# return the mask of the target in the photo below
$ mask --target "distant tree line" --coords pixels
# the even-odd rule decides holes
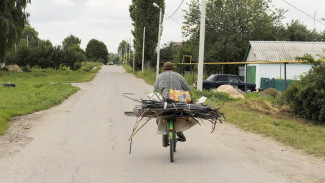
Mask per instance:
[[[108,51],[106,46],[103,42],[93,39],[87,44],[86,52],[81,47],[80,49],[81,40],[77,37],[70,35],[63,40],[62,45],[55,46],[48,40],[42,40],[38,38],[38,32],[28,24],[28,18],[29,15],[26,11],[26,5],[32,2],[29,0],[0,0],[0,63],[11,64],[17,64],[20,66],[30,66],[32,67],[37,66],[43,68],[57,68],[65,66],[75,70],[81,68],[81,62],[86,60],[93,61],[99,61],[104,63],[108,61]]]
[[[27,24],[22,33],[22,37],[14,49],[7,53],[6,58],[6,64],[16,64],[20,66],[25,66],[45,68],[59,68],[65,66],[77,71],[81,66],[81,62],[86,61],[94,61],[106,63],[108,59],[108,51],[106,46],[103,42],[93,39],[88,43],[85,51],[80,47],[81,41],[77,36],[70,35],[63,40],[62,45],[54,46],[52,44],[49,40],[42,40],[38,38],[38,32]]]

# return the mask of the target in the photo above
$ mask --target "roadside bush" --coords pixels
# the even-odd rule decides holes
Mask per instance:
[[[289,104],[292,110],[298,115],[304,118],[314,120],[318,123],[325,124],[325,64],[315,65],[306,75],[301,76],[299,81],[296,81],[285,91],[284,96],[285,99]]]
[[[86,57],[84,52],[78,45],[74,45],[64,50],[59,46],[54,47],[50,46],[44,46],[34,47],[20,46],[17,50],[12,52],[7,55],[7,64],[16,64],[22,67],[29,65],[31,67],[50,68],[56,69],[64,66],[69,67],[73,70],[79,70],[81,67],[81,62],[86,61]]]

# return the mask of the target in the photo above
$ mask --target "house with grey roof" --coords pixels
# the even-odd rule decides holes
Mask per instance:
[[[256,62],[263,61],[295,61],[295,58],[304,56],[306,54],[310,54],[317,60],[325,57],[325,42],[307,42],[285,41],[250,41],[249,44],[244,61],[252,61]],[[255,83],[257,88],[261,88],[261,78],[267,78],[284,79],[285,70],[284,64],[274,63],[276,64],[247,64],[247,83]],[[296,63],[288,63],[286,66],[286,79],[297,79],[299,75],[309,71],[313,65],[308,64]]]

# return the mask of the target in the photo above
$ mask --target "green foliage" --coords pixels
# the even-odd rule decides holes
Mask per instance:
[[[321,33],[316,32],[316,30],[308,30],[306,26],[300,23],[299,20],[292,20],[290,24],[287,24],[287,28],[285,33],[287,37],[286,40],[291,41],[320,41],[322,40],[322,36]]]
[[[131,49],[132,49],[130,44],[126,41],[124,40],[120,42],[118,49],[118,53],[121,54],[122,58],[121,62],[122,61],[126,61],[125,62],[128,60],[129,60],[129,55],[130,57],[131,58],[132,56],[131,55],[133,55],[133,51],[132,50],[130,51],[130,56],[129,54],[129,49]],[[129,62],[129,65],[132,65],[133,62]]]
[[[311,64],[317,65],[321,64],[321,60],[315,60],[311,54],[304,54],[304,56],[300,57],[296,57],[295,59],[299,61],[306,61]]]
[[[69,34],[71,35],[67,37],[63,40],[62,45],[62,47],[64,50],[70,47],[75,45],[79,45],[80,47],[81,41],[78,37],[76,37],[71,34]]]
[[[153,3],[156,3],[162,10],[162,22],[164,18],[165,3],[164,0],[132,0],[132,3],[129,8],[130,16],[133,22],[134,29],[132,33],[134,37],[135,52],[136,64],[136,69],[141,68],[142,56],[143,34],[144,27],[146,28],[145,43],[145,51],[144,60],[146,64],[154,66],[156,62],[155,61],[155,50],[157,46],[158,39],[159,19],[159,9],[153,6]]]
[[[95,62],[82,62],[81,65],[81,71],[96,73],[100,70],[102,65],[103,65],[103,63]]]
[[[39,33],[33,28],[28,24],[27,24],[24,29],[22,33],[21,40],[19,42],[18,46],[27,46],[27,39],[28,41],[28,46],[30,47],[34,47],[38,46],[40,39],[39,41],[38,35]]]
[[[8,53],[7,58],[7,64],[16,64],[23,67],[24,66],[36,67],[45,68],[58,68],[63,65],[64,66],[69,67],[73,70],[78,70],[82,66],[79,64],[87,59],[84,52],[79,45],[75,44],[70,46],[64,50],[59,46],[52,47],[51,42],[47,43],[47,41],[43,41],[39,46],[28,46],[22,45],[15,51]],[[45,42],[48,46],[44,45]]]
[[[0,3],[0,26],[0,63],[6,62],[5,61],[6,52],[9,51],[14,48],[15,44],[18,43],[18,42],[20,38],[26,22],[27,21],[28,13],[25,11],[27,4],[31,2],[30,0],[1,0]]]
[[[221,111],[225,113],[228,122],[234,124],[239,127],[247,131],[261,134],[266,136],[271,137],[279,142],[293,147],[297,149],[301,149],[310,154],[313,154],[317,156],[324,157],[325,155],[325,126],[316,126],[308,124],[304,121],[292,117],[288,118],[278,118],[274,116],[264,114],[241,108],[233,107],[231,103],[230,104],[226,104],[222,107]]]
[[[89,60],[94,61],[99,61],[103,63],[106,63],[108,58],[108,51],[106,45],[102,42],[95,39],[93,39],[89,41],[86,47],[86,55]]]
[[[8,123],[14,116],[26,114],[50,108],[51,107],[60,103],[74,93],[80,89],[76,87],[71,86],[70,82],[87,82],[92,80],[96,75],[92,73],[99,70],[101,64],[94,63],[99,67],[91,72],[55,70],[51,69],[30,69],[31,72],[24,72],[20,73],[12,72],[0,72],[4,74],[4,76],[0,78],[0,83],[5,82],[11,82],[16,84],[16,88],[0,86],[0,135],[4,134],[8,127]],[[84,63],[83,65],[88,65],[88,63]]]
[[[269,1],[265,0],[249,1],[244,0],[232,1],[227,1],[213,0],[207,2],[206,24],[205,61],[208,62],[219,62],[238,61],[243,60],[249,40],[275,40],[276,38],[274,25],[282,16],[283,12],[281,10],[277,11],[272,11],[268,5]],[[189,9],[186,13],[183,31],[184,36],[190,37],[191,44],[197,45],[191,48],[190,49],[195,60],[197,57],[199,34],[199,24],[200,18],[199,1],[195,0],[192,0]],[[224,67],[225,73],[232,73],[236,74],[237,70],[237,66],[228,65]],[[208,66],[208,73],[215,73],[215,70],[221,70],[221,66]]]
[[[325,33],[319,33],[314,30],[309,30],[297,21],[293,21],[289,24],[283,26],[282,21],[285,11],[281,9],[271,9],[270,0],[260,0],[250,1],[244,0],[230,1],[212,0],[207,2],[206,15],[205,55],[204,62],[219,62],[240,61],[244,59],[249,41],[255,40],[276,41],[323,41]],[[183,29],[183,35],[190,38],[178,52],[174,60],[178,62],[181,61],[183,55],[192,55],[195,62],[198,57],[200,14],[200,4],[199,0],[192,0],[186,13]],[[218,72],[221,74],[222,66],[208,66],[206,71],[207,75]],[[237,74],[238,68],[233,65],[224,65],[224,73]]]
[[[299,81],[294,82],[284,93],[285,100],[289,103],[293,111],[298,115],[307,119],[313,120],[317,121],[322,124],[325,124],[325,65],[323,62],[322,64],[316,65],[305,75],[301,76]]]
[[[160,59],[161,63],[162,63],[169,61],[173,61],[174,59],[175,54],[176,56],[177,51],[178,50],[174,47],[172,42],[164,44],[160,51]]]
[[[142,71],[133,71],[133,67],[132,69],[129,65],[123,64],[123,67],[127,72],[132,73],[136,76],[136,77],[141,78],[146,82],[149,84],[153,85],[155,82],[156,75],[156,71],[153,69],[148,69],[144,70],[143,74]]]
[[[207,97],[208,101],[213,102],[220,102],[233,101],[237,101],[240,99],[235,99],[230,97],[228,94],[220,92],[217,92],[209,90],[204,90],[200,91],[195,89],[196,88],[192,88],[191,90],[192,96],[194,100],[195,101],[199,99],[199,98],[203,96]]]
[[[64,55],[64,65],[68,66],[69,67],[73,70],[77,70],[81,68],[81,62],[86,61],[87,59],[83,51],[80,47],[79,45],[75,44],[67,48],[63,51]]]

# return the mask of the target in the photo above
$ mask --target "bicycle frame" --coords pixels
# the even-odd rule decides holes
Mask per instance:
[[[175,120],[171,119],[168,121],[169,125],[169,132],[168,133],[169,139],[173,139],[174,137],[174,132],[175,134],[174,129],[174,121]]]

